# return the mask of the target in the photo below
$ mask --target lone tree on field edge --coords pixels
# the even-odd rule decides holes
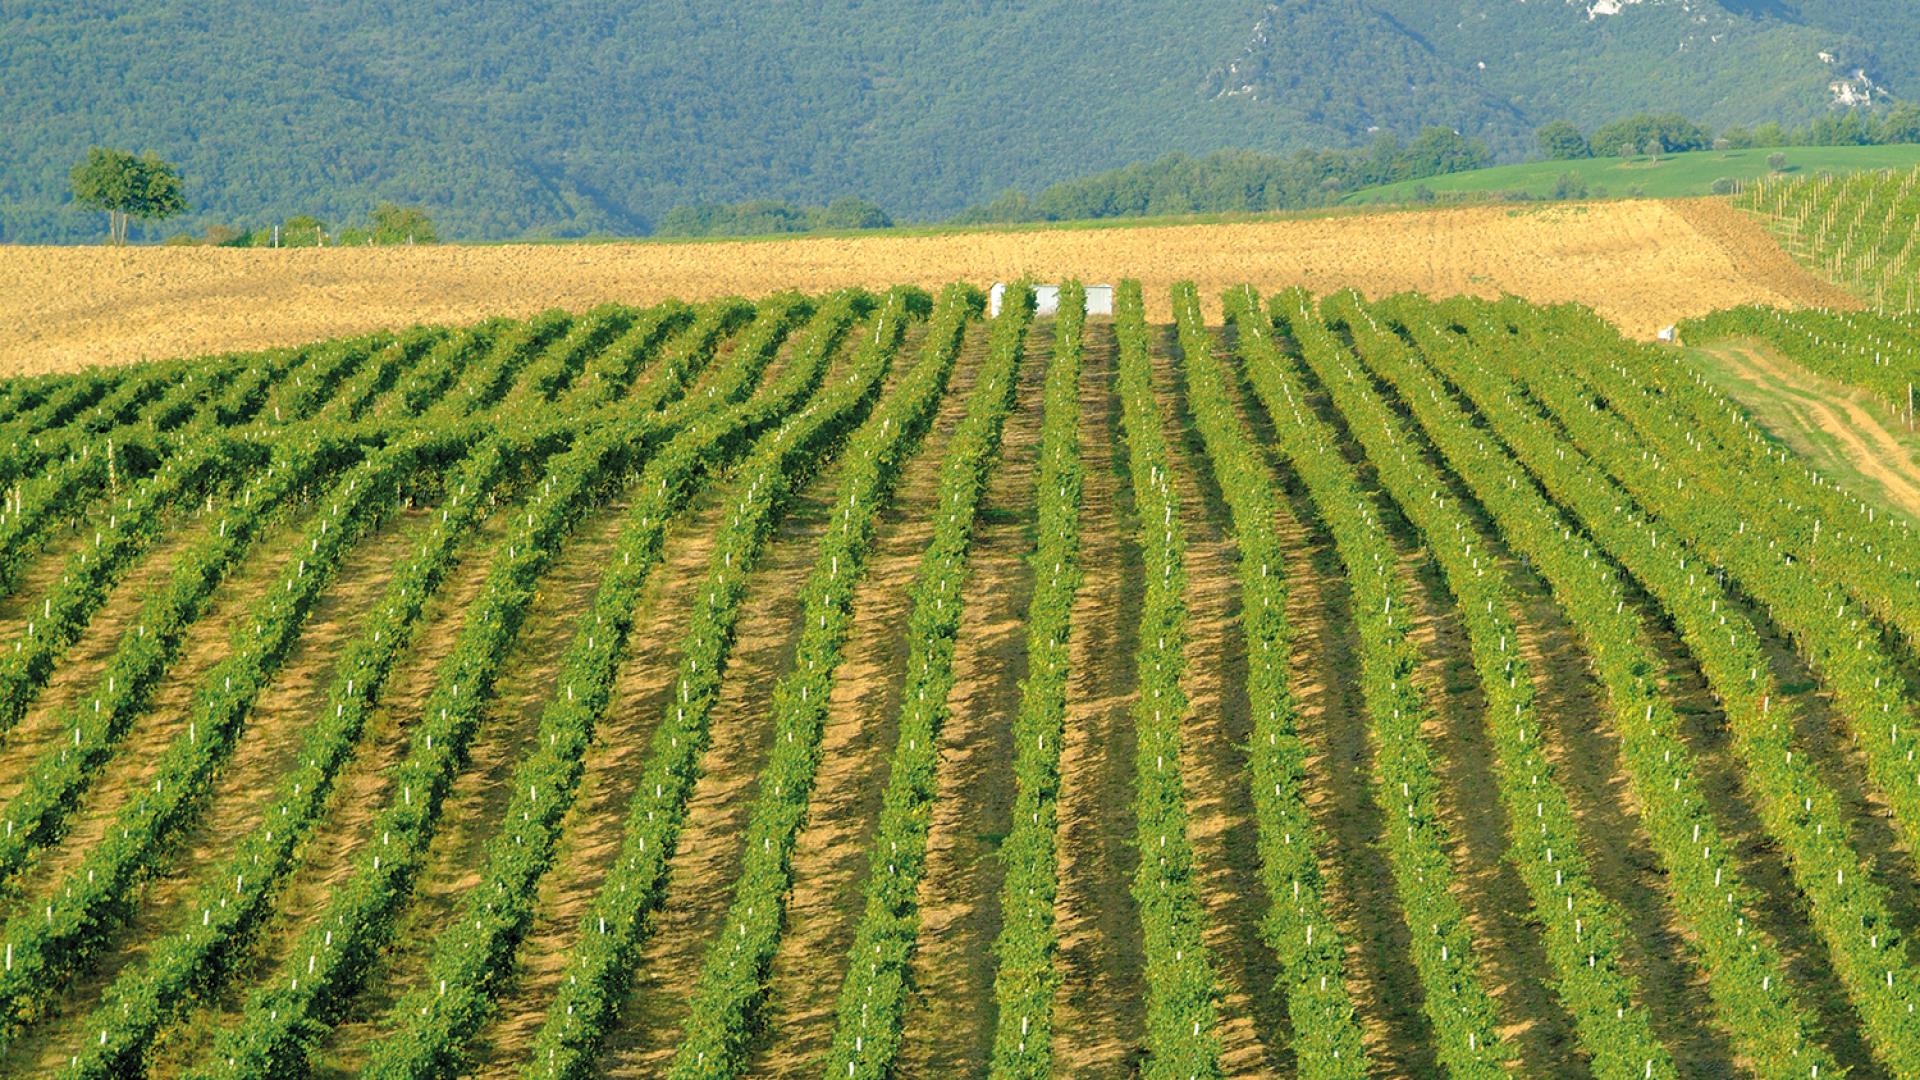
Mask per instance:
[[[431,243],[437,240],[436,232],[425,211],[417,207],[401,206],[391,202],[383,202],[373,211],[371,231],[374,242],[382,244],[415,243]]]
[[[1593,154],[1590,144],[1578,128],[1568,121],[1561,120],[1548,123],[1536,131],[1536,138],[1541,152],[1550,160],[1560,161],[1590,158]]]
[[[125,244],[130,219],[161,220],[188,209],[182,193],[183,183],[177,168],[150,152],[142,156],[102,147],[93,147],[84,160],[72,169],[71,178],[74,202],[78,205],[106,211],[109,215],[110,237],[114,244]]]

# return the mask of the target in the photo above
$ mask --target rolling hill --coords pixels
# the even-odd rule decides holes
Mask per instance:
[[[1711,150],[1665,156],[1657,161],[1646,158],[1596,158],[1514,164],[1380,186],[1353,193],[1342,202],[1353,205],[1409,202],[1422,188],[1438,197],[1516,195],[1545,198],[1554,194],[1566,177],[1586,187],[1585,197],[1619,197],[1678,198],[1711,194],[1717,181],[1731,180],[1744,184],[1770,176],[1768,160],[1775,152],[1787,155],[1786,177],[1879,170],[1905,170],[1920,165],[1920,145],[1853,147],[1792,147],[1781,149]]]
[[[423,3],[412,0],[350,0],[342,3],[64,4],[30,0],[0,9],[0,68],[9,74],[0,117],[0,242],[91,239],[98,223],[66,206],[66,170],[94,142],[154,150],[183,165],[195,214],[164,231],[216,222],[258,223],[305,211],[339,222],[386,198],[427,205],[448,236],[467,238],[642,232],[674,205],[767,196],[813,203],[860,193],[906,220],[940,217],[1013,186],[1028,188],[1169,152],[1338,146],[1438,123],[1484,140],[1507,161],[1525,156],[1534,126],[1564,116],[1589,126],[1640,108],[1679,110],[1711,124],[1806,121],[1845,100],[1881,101],[1920,74],[1920,14],[1897,0],[1720,0],[1296,0],[1029,4],[893,0],[712,10],[662,0]]]

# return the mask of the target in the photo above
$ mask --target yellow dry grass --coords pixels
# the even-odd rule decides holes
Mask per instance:
[[[0,376],[67,370],[91,364],[266,347],[419,322],[460,322],[610,301],[648,301],[913,282],[932,287],[957,278],[985,283],[1030,273],[1040,280],[1141,278],[1159,319],[1168,318],[1166,286],[1192,278],[1210,299],[1236,283],[1330,291],[1351,285],[1373,296],[1414,289],[1436,295],[1512,293],[1542,302],[1584,301],[1637,337],[1682,318],[1749,301],[1792,306],[1846,300],[1787,261],[1757,225],[1716,200],[1638,201],[1530,207],[1497,206],[1228,223],[725,242],[258,250],[173,247],[109,248],[0,247]]]

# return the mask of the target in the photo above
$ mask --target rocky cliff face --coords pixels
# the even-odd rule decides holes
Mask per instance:
[[[1210,68],[1198,89],[1207,98],[1259,101],[1277,109],[1294,109],[1353,132],[1437,122],[1482,135],[1497,145],[1518,143],[1533,125],[1561,116],[1592,124],[1638,109],[1676,110],[1719,125],[1805,118],[1827,108],[1870,108],[1888,104],[1899,91],[1881,67],[1880,53],[1920,51],[1920,42],[1862,40],[1857,12],[1773,0],[1312,0],[1272,0],[1260,5],[1234,51]]]

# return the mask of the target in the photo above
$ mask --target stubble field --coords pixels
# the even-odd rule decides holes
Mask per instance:
[[[1041,281],[1138,279],[1147,287],[1149,320],[1168,322],[1167,288],[1176,281],[1194,280],[1210,306],[1223,289],[1248,280],[1268,290],[1299,285],[1321,294],[1352,286],[1373,298],[1404,291],[1489,297],[1509,293],[1542,303],[1583,301],[1638,339],[1680,319],[1744,303],[1852,305],[1851,299],[1796,268],[1757,224],[1716,199],[1470,208],[1228,223],[837,237],[714,243],[634,243],[265,250],[186,248],[0,248],[0,377],[77,369],[85,365],[287,345],[418,322],[463,323],[498,315],[523,316],[552,306],[578,310],[603,302],[648,303],[669,297],[688,299],[914,283],[930,289],[955,279],[983,283],[1028,274]]]

